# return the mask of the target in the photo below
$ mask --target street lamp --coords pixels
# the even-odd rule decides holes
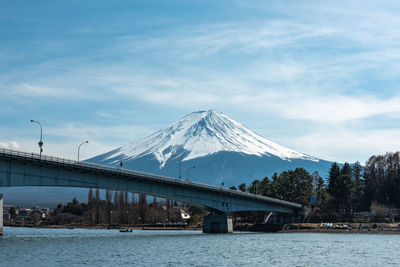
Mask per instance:
[[[84,144],[90,143],[88,142],[90,141],[86,141],[82,143],[78,146],[78,163],[79,161],[80,151],[80,147]]]
[[[181,180],[181,161],[183,160],[179,159],[178,164],[179,170],[178,174],[179,172],[179,180]],[[176,154],[171,154],[171,157],[174,157],[175,155]]]
[[[178,165],[179,163],[179,180],[181,180],[181,161],[180,159]]]
[[[30,122],[34,122],[38,124],[39,124],[40,128],[40,141],[38,143],[40,150],[40,157],[41,159],[41,155],[43,151],[42,146],[43,146],[42,135],[42,126],[40,122],[35,120],[30,120]]]
[[[193,166],[187,169],[187,179],[185,180],[189,180],[189,171],[194,168],[196,167],[194,166]]]

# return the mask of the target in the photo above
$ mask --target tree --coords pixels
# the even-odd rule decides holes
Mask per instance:
[[[234,186],[229,187],[230,190],[236,190],[238,189]]]
[[[100,222],[100,193],[98,188],[96,188],[95,195],[95,212],[96,224],[99,224]]]
[[[93,192],[92,188],[89,188],[88,197],[88,208],[89,224],[91,224],[91,226],[94,222],[94,213]]]
[[[352,174],[353,180],[355,184],[355,200],[357,208],[359,209],[361,205],[361,203],[363,196],[364,186],[365,184],[363,179],[362,170],[363,169],[360,163],[358,161],[354,163],[352,167]]]
[[[264,196],[275,197],[277,196],[276,191],[272,183],[268,177],[266,177],[260,182],[259,187],[260,187],[259,190],[260,194]]]
[[[88,197],[88,203],[90,203],[93,199],[93,192],[92,188],[89,188]]]
[[[352,169],[349,163],[345,162],[343,166],[340,171],[340,174],[343,175],[347,175],[351,177],[352,175]]]
[[[17,215],[16,210],[14,207],[11,207],[8,212],[9,212],[9,213],[11,217],[12,218],[13,218]]]
[[[355,197],[355,184],[352,178],[352,170],[350,166],[346,161],[341,170],[337,162],[333,163],[329,172],[329,176],[328,193],[332,196],[335,210],[339,211],[343,211],[348,214],[352,207],[352,202]]]
[[[141,218],[141,222],[142,224],[145,223],[146,216],[148,212],[147,211],[147,204],[146,195],[142,194],[140,194],[139,197],[139,213]]]
[[[245,192],[247,191],[247,187],[245,183],[241,183],[243,184],[240,184],[238,188],[239,188],[240,191]]]
[[[335,162],[334,162],[331,167],[329,172],[328,185],[328,192],[331,194],[337,190],[336,188],[337,186],[337,180],[336,182],[337,177],[341,174],[339,165]]]
[[[120,191],[118,195],[118,223],[122,224],[126,223],[126,211],[125,207],[126,207],[125,203],[124,192]]]
[[[308,205],[313,192],[312,182],[312,178],[310,174],[306,170],[302,168],[297,168],[293,171],[290,170],[282,172],[278,177],[273,180],[273,185],[276,189],[277,195],[280,198],[285,200],[303,204],[304,205]]]
[[[400,151],[395,153],[386,153],[385,155],[371,156],[367,162],[364,172],[365,181],[364,198],[364,207],[369,205],[373,202],[387,206],[390,206],[400,208]]]
[[[111,224],[111,217],[112,201],[112,194],[107,188],[106,193],[106,218],[107,224]]]
[[[293,174],[295,186],[295,202],[301,203],[305,205],[308,205],[311,197],[313,193],[312,178],[312,177],[305,169],[301,168],[296,168]]]
[[[251,185],[249,187],[248,192],[254,194],[259,194],[260,181],[256,179],[251,183]]]
[[[316,206],[320,207],[323,206],[326,201],[329,197],[329,195],[326,189],[324,181],[321,177],[319,177],[316,189],[316,194],[317,202]]]
[[[61,208],[61,212],[66,213],[70,213],[74,215],[80,216],[83,215],[83,214],[87,208],[87,204],[86,206],[83,202],[81,205],[75,196],[72,201],[72,202],[67,203],[64,207],[63,205],[59,208]]]
[[[114,191],[113,202],[113,211],[114,217],[113,215],[112,221],[114,221],[114,223],[119,223],[119,209],[118,196],[118,192],[116,191]]]

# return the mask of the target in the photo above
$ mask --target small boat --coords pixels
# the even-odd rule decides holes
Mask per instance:
[[[120,232],[131,232],[134,230],[130,229],[119,229]]]

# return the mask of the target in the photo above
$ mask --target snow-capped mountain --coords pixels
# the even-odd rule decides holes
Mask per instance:
[[[124,168],[176,177],[178,175],[188,178],[190,168],[190,179],[215,185],[223,182],[228,185],[236,185],[243,182],[247,183],[256,178],[262,178],[281,171],[298,167],[303,167],[312,172],[317,170],[324,175],[329,168],[330,163],[276,144],[246,128],[241,124],[214,110],[193,112],[162,130],[156,132],[140,140],[88,160],[90,162],[119,166],[122,161]],[[177,172],[181,164],[181,173]]]
[[[164,167],[166,163],[173,155],[177,155],[178,151],[185,154],[181,160],[183,161],[214,154],[221,151],[239,152],[250,155],[263,156],[276,156],[284,160],[299,159],[318,161],[318,159],[289,149],[274,143],[258,135],[237,122],[218,112],[213,110],[194,112],[188,115],[164,129],[157,132],[141,140],[119,148],[105,158],[104,160],[113,160],[109,163],[113,164],[133,159],[147,155],[154,155],[156,159],[160,162],[160,168]]]

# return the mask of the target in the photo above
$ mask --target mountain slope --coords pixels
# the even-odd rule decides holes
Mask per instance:
[[[124,167],[130,169],[175,177],[179,177],[179,164],[181,168],[180,176],[184,178],[190,174],[191,180],[216,185],[220,184],[223,180],[226,185],[236,185],[243,182],[249,183],[256,178],[262,178],[284,170],[303,167],[311,172],[318,170],[323,176],[330,167],[330,163],[276,144],[246,128],[241,124],[214,110],[193,112],[162,130],[156,132],[151,135],[140,140],[88,160],[95,163],[117,166],[122,162]]]

